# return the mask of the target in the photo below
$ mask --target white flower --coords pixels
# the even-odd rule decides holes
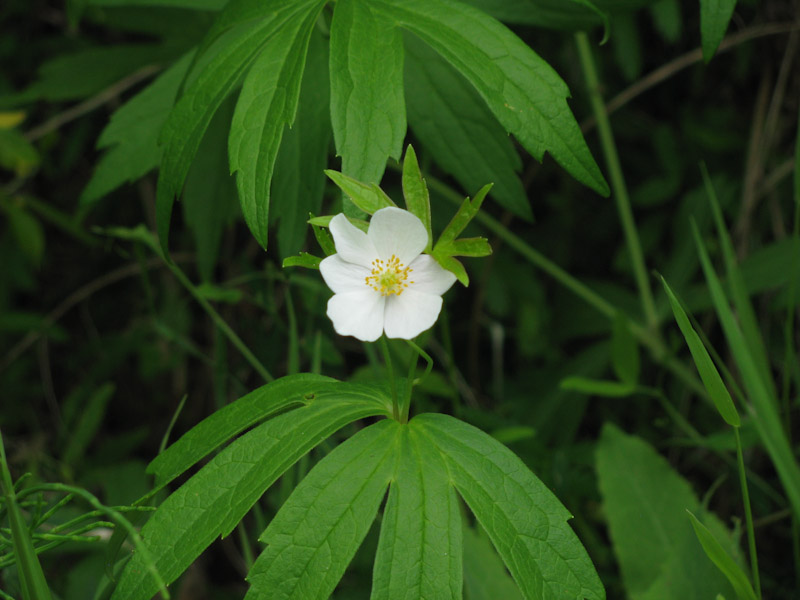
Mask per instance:
[[[392,206],[375,211],[366,234],[356,227],[342,214],[337,215],[329,222],[337,253],[324,259],[320,265],[320,271],[326,283],[334,293],[327,306],[327,313],[338,334],[353,336],[363,341],[376,341],[384,331],[388,338],[410,339],[433,326],[443,305],[441,296],[455,282],[455,276],[443,268],[429,255],[421,254],[428,242],[428,234],[421,220],[407,211]]]

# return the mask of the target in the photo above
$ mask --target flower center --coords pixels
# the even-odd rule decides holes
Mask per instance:
[[[395,255],[392,255],[386,263],[380,259],[376,259],[372,261],[372,265],[371,274],[365,278],[365,284],[378,292],[383,296],[388,296],[393,294],[400,295],[414,281],[408,281],[408,277],[412,269],[403,265]]]

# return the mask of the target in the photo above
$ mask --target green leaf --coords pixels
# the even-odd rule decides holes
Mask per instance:
[[[492,187],[492,184],[487,184],[481,188],[475,196],[473,200],[466,198],[460,206],[458,210],[438,239],[434,251],[438,247],[447,245],[453,242],[458,235],[462,232],[477,214],[486,196]]]
[[[459,282],[466,287],[469,285],[469,277],[462,263],[454,257],[441,254],[434,253],[432,255],[441,266],[455,275]]]
[[[324,170],[325,174],[338,186],[353,203],[358,208],[370,215],[382,208],[396,205],[377,184],[367,184],[339,172],[331,170]]]
[[[699,600],[713,597],[716,593],[731,594],[727,582],[705,556],[685,516],[686,508],[699,513],[702,509],[688,483],[649,445],[637,437],[627,435],[614,426],[605,424],[596,452],[596,469],[614,551],[617,557],[628,596],[633,600]],[[721,525],[717,525],[724,535],[728,537]],[[727,545],[736,547],[729,539]]]
[[[36,149],[21,133],[14,129],[10,129],[0,128],[0,166],[13,172],[19,177],[25,177],[38,167],[40,160],[40,156]]]
[[[44,255],[45,243],[45,234],[44,229],[38,219],[16,203],[3,203],[3,208],[8,220],[10,230],[19,248],[30,264],[36,268],[41,267]]]
[[[83,0],[89,5],[113,7],[114,6],[171,6],[183,8],[189,8],[197,10],[216,11],[222,9],[230,0]]]
[[[480,11],[453,0],[376,0],[372,4],[397,24],[419,37],[452,64],[477,90],[501,124],[514,135],[531,155],[540,161],[546,151],[575,178],[603,195],[609,194],[608,187],[584,140],[579,127],[566,102],[570,91],[557,73],[519,38],[500,23]]]
[[[178,89],[192,60],[193,53],[189,53],[180,59],[145,88],[115,111],[97,142],[98,149],[108,149],[97,164],[94,173],[81,195],[80,202],[85,205],[96,201],[126,182],[135,181],[157,166],[161,159],[162,151],[158,144],[159,134],[175,101]]]
[[[490,255],[493,251],[487,239],[482,237],[476,237],[474,238],[461,238],[451,242],[448,246],[448,253],[452,256],[481,257]]]
[[[708,63],[712,58],[724,36],[736,5],[736,0],[700,0],[701,31],[703,56],[705,62]]]
[[[626,397],[636,392],[636,385],[632,383],[609,380],[602,380],[578,376],[572,376],[562,379],[559,385],[560,390],[573,391],[589,395],[605,397]]]
[[[58,102],[82,99],[98,93],[139,69],[167,63],[173,58],[176,50],[168,45],[150,44],[123,44],[112,46],[101,46],[84,49],[74,53],[62,55],[43,64],[39,69],[37,82],[11,99],[11,104],[29,103],[41,99],[53,102]]]
[[[612,366],[616,375],[622,383],[633,386],[638,382],[640,369],[640,361],[638,345],[628,326],[628,320],[621,314],[617,314],[613,320],[611,344],[611,352]]]
[[[485,256],[491,253],[491,248],[485,238],[477,238],[455,239],[478,213],[482,203],[492,186],[491,184],[487,184],[477,193],[472,201],[466,198],[436,243],[431,254],[443,268],[454,273],[459,281],[466,287],[469,282],[469,278],[461,262],[454,258],[453,255],[468,256]]]
[[[602,22],[599,13],[588,5],[579,1],[563,0],[462,0],[467,4],[477,7],[497,19],[509,23],[534,26],[566,31],[577,31],[589,29]],[[607,3],[599,0],[596,4],[603,6]],[[644,4],[650,0],[640,0],[639,4]]]
[[[167,583],[174,581],[216,537],[228,535],[272,483],[304,454],[343,426],[361,418],[390,414],[391,401],[374,388],[341,383],[336,388],[315,394],[313,398],[306,398],[306,405],[278,416],[256,427],[236,440],[218,454],[196,474],[163,502],[141,530],[141,535],[154,560],[157,569]],[[144,577],[145,567],[141,553],[136,553],[127,564],[111,600],[148,600],[158,591],[151,579]],[[178,465],[171,463],[165,474],[167,479],[208,451],[211,444],[195,439],[186,451],[176,452]],[[214,427],[208,427],[216,442],[230,434],[233,427],[223,423],[216,423]],[[237,426],[254,420],[249,414],[237,420]]]
[[[678,0],[658,0],[650,5],[650,11],[653,24],[663,39],[671,44],[677,43],[681,37],[683,22],[681,11],[681,6]]]
[[[161,488],[233,437],[266,418],[293,407],[302,406],[308,403],[306,396],[313,396],[319,390],[326,390],[336,383],[333,379],[319,375],[305,374],[296,374],[278,379],[255,390],[218,410],[191,429],[159,455],[148,465],[147,472],[155,476],[156,488]]]
[[[403,193],[407,209],[421,220],[425,227],[428,234],[428,242],[425,250],[430,252],[433,242],[431,223],[430,197],[427,186],[420,169],[414,148],[409,144],[403,161],[402,178]]]
[[[604,599],[605,592],[592,564],[581,543],[566,522],[571,516],[549,489],[509,450],[490,436],[467,424],[444,414],[423,414],[414,418],[408,426],[442,454],[452,483],[485,529],[523,594],[527,599]]]
[[[731,584],[740,600],[756,600],[756,595],[745,572],[731,557],[709,529],[698,520],[692,512],[687,510],[696,535],[706,554],[725,576]]]
[[[316,224],[312,224],[312,229],[318,243],[327,257],[336,253],[335,243],[332,236],[328,230]]]
[[[270,189],[275,162],[285,126],[294,122],[311,31],[325,0],[297,0],[292,12],[279,28],[275,29],[244,80],[232,121],[228,147],[231,173],[237,173],[236,180],[243,214],[252,233],[261,246],[266,249],[268,236]]]
[[[402,600],[412,598],[460,598],[462,585],[461,518],[459,505],[455,492],[451,486],[446,465],[437,448],[429,442],[420,429],[405,425],[397,439],[397,466],[384,513],[374,568],[371,598],[375,600]]]
[[[336,448],[314,467],[295,490],[258,540],[269,545],[255,562],[247,576],[250,586],[245,600],[259,598],[307,600],[328,599],[373,522],[395,468],[397,439],[403,426],[393,420],[383,420],[360,431]]]
[[[713,184],[704,165],[700,166],[708,199],[711,206],[723,256],[731,295],[739,323],[746,342],[756,362],[761,374],[762,380],[767,386],[772,395],[776,397],[776,389],[773,381],[766,351],[758,326],[758,320],[751,304],[741,271],[737,263],[736,252],[725,224]]]
[[[406,131],[406,116],[403,92],[403,50],[401,32],[374,8],[374,3],[360,0],[338,0],[335,6],[330,36],[331,116],[337,155],[342,156],[342,172],[360,181],[379,184],[383,174],[387,158],[392,157],[399,160]],[[352,211],[345,203],[345,214]]]
[[[167,255],[169,230],[173,203],[181,191],[195,153],[214,114],[224,99],[233,91],[259,54],[276,33],[284,28],[296,11],[295,2],[288,0],[274,0],[270,2],[234,2],[220,16],[218,22],[238,24],[213,44],[215,52],[202,68],[168,116],[159,140],[164,147],[157,191],[156,212],[158,232],[162,249]],[[220,36],[213,27],[208,39]]]
[[[298,255],[288,257],[283,260],[282,267],[302,267],[314,269],[319,269],[319,265],[322,260],[320,257],[314,256],[308,253],[303,252]]]
[[[698,252],[715,307],[727,341],[741,375],[748,398],[753,405],[752,418],[786,491],[795,514],[800,515],[800,469],[785,434],[777,409],[777,399],[770,392],[770,388],[762,379],[762,374],[738,325],[700,237],[696,225],[692,221],[692,228]]]
[[[236,187],[228,169],[228,159],[226,151],[226,141],[232,108],[232,104],[229,98],[222,106],[212,120],[204,136],[196,157],[192,164],[187,177],[182,205],[185,224],[192,234],[197,254],[197,268],[203,281],[208,282],[212,280],[224,231],[236,217],[239,212],[236,200]]]
[[[681,331],[686,341],[704,385],[720,414],[727,423],[734,427],[739,427],[741,423],[738,412],[728,391],[718,371],[700,338],[692,326],[686,313],[672,290],[662,276],[662,283],[668,296],[673,313]]]
[[[106,383],[95,390],[87,399],[85,406],[81,406],[81,412],[76,425],[71,428],[66,446],[62,456],[62,461],[74,468],[84,455],[86,449],[94,438],[102,422],[108,403],[115,391],[115,386],[111,383]]]
[[[331,134],[329,100],[328,50],[326,41],[316,27],[311,35],[295,123],[292,127],[285,127],[274,171],[271,193],[270,222],[277,221],[277,239],[280,256],[286,257],[300,251],[307,233],[306,215],[320,211],[325,183],[323,173],[327,160]]]
[[[486,534],[480,526],[474,527],[464,526],[463,531],[464,573],[464,589],[469,600],[522,600],[522,596],[518,588],[509,574]]]
[[[437,53],[413,35],[406,35],[404,39],[406,51],[405,82],[409,124],[415,135],[441,168],[457,179],[464,189],[473,190],[490,181],[494,182],[493,196],[503,207],[528,220],[532,217],[531,208],[517,173],[523,165],[511,139],[473,87]]]

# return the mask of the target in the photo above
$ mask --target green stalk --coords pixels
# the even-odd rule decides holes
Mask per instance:
[[[189,292],[207,313],[218,328],[239,351],[242,355],[261,376],[266,382],[270,382],[275,379],[266,368],[255,356],[228,324],[201,294],[185,274],[175,263],[164,260],[167,266],[178,280]]]
[[[751,568],[756,594],[760,600],[762,596],[757,555],[752,513],[742,451],[739,430],[738,426],[734,428],[737,452],[737,461],[746,521]]]
[[[248,571],[248,573],[255,560],[248,536],[242,521],[240,521],[237,526],[237,532],[239,536],[242,549],[243,558]]]
[[[577,32],[575,36],[581,63],[583,69],[592,107],[596,120],[602,148],[609,174],[613,195],[615,199],[629,252],[647,326],[658,337],[658,319],[652,292],[649,283],[643,255],[619,158],[617,152],[610,123],[601,94],[599,80],[587,35],[583,32]]]
[[[401,424],[407,424],[410,410],[411,398],[414,385],[415,372],[419,357],[419,353],[415,352],[409,361],[409,367],[403,402],[400,408]]]
[[[145,561],[147,570],[157,585],[161,594],[165,599],[169,600],[170,596],[165,583],[157,569],[151,554],[141,538],[138,532],[128,519],[123,516],[116,508],[103,505],[93,494],[81,488],[58,483],[51,483],[35,486],[35,490],[39,490],[69,494],[80,497],[99,512],[106,515],[119,527],[125,530],[132,541],[135,549]],[[49,594],[40,598],[50,598]]]
[[[401,416],[400,408],[398,403],[397,384],[395,377],[390,353],[386,336],[383,334],[380,339],[380,343],[384,358],[384,363],[387,370],[391,388],[393,413],[393,418],[399,422],[401,422]]]
[[[405,340],[413,352],[413,356],[410,362],[404,403],[401,407],[401,413],[402,423],[407,423],[409,414],[412,392],[414,386],[419,384],[431,373],[433,366],[433,359],[418,345],[410,339]],[[426,362],[426,369],[422,376],[417,380],[415,377],[416,366],[421,355]]]
[[[41,565],[35,552],[29,531],[17,502],[13,482],[8,465],[1,432],[0,433],[0,467],[1,473],[0,484],[5,500],[12,536],[14,553],[16,557],[24,600],[51,600],[51,595]]]

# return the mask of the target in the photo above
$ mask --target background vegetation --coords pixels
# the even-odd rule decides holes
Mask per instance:
[[[700,5],[690,0],[623,0],[596,2],[610,20],[606,45],[602,17],[580,2],[469,0],[506,24],[559,73],[571,90],[569,105],[614,193],[607,199],[573,179],[548,155],[541,164],[507,136],[463,78],[419,43],[408,42],[404,69],[409,134],[431,191],[434,230],[441,230],[460,200],[491,180],[495,185],[471,231],[489,237],[494,252],[490,258],[464,260],[471,284],[448,292],[440,321],[423,340],[437,367],[414,399],[413,412],[448,412],[489,432],[519,455],[575,516],[571,526],[586,547],[611,598],[705,598],[737,595],[703,551],[685,509],[700,517],[741,567],[759,577],[764,598],[796,598],[800,592],[800,537],[788,482],[758,421],[751,416],[747,366],[721,326],[692,232],[692,222],[732,297],[750,298],[757,332],[745,332],[747,343],[770,382],[780,429],[792,444],[800,390],[797,313],[800,290],[798,115],[800,111],[800,6],[795,0],[740,1],[715,57],[703,60]],[[0,425],[13,478],[31,473],[21,487],[52,481],[89,491],[106,506],[129,506],[153,486],[145,468],[161,448],[208,415],[274,377],[308,370],[350,381],[374,380],[384,373],[379,356],[355,339],[336,336],[324,311],[329,292],[316,271],[282,268],[282,260],[303,250],[320,254],[305,217],[340,212],[343,199],[321,170],[342,168],[330,129],[307,126],[328,117],[329,87],[325,53],[331,7],[315,26],[298,114],[319,116],[286,130],[275,168],[266,252],[245,223],[228,163],[227,136],[235,104],[226,99],[200,142],[181,200],[173,209],[169,246],[174,266],[143,240],[158,229],[156,185],[160,149],[152,133],[167,116],[159,104],[136,94],[169,71],[183,54],[202,40],[223,2],[74,1],[5,0],[0,9]],[[48,514],[54,495],[30,495],[23,514],[44,524],[33,535],[50,588],[65,600],[102,597],[111,525],[104,514],[58,529],[92,508],[79,498]],[[210,547],[177,583],[179,598],[240,598],[258,535],[308,469],[357,426],[329,439],[271,489],[236,533]],[[662,275],[686,307],[736,400],[742,425],[733,432],[705,393],[658,275]],[[465,590],[470,598],[514,598],[510,581],[478,528],[465,537]],[[371,532],[336,592],[336,598],[367,597],[378,530]],[[753,573],[737,464],[739,435],[748,479],[759,564]],[[8,528],[0,530],[0,590],[21,598]],[[608,164],[595,109],[604,101],[621,167]],[[382,185],[393,198],[400,198],[399,163],[390,157]],[[724,235],[715,226],[712,197],[716,196],[738,268],[731,268]],[[618,176],[629,192],[629,205],[620,200]]]

